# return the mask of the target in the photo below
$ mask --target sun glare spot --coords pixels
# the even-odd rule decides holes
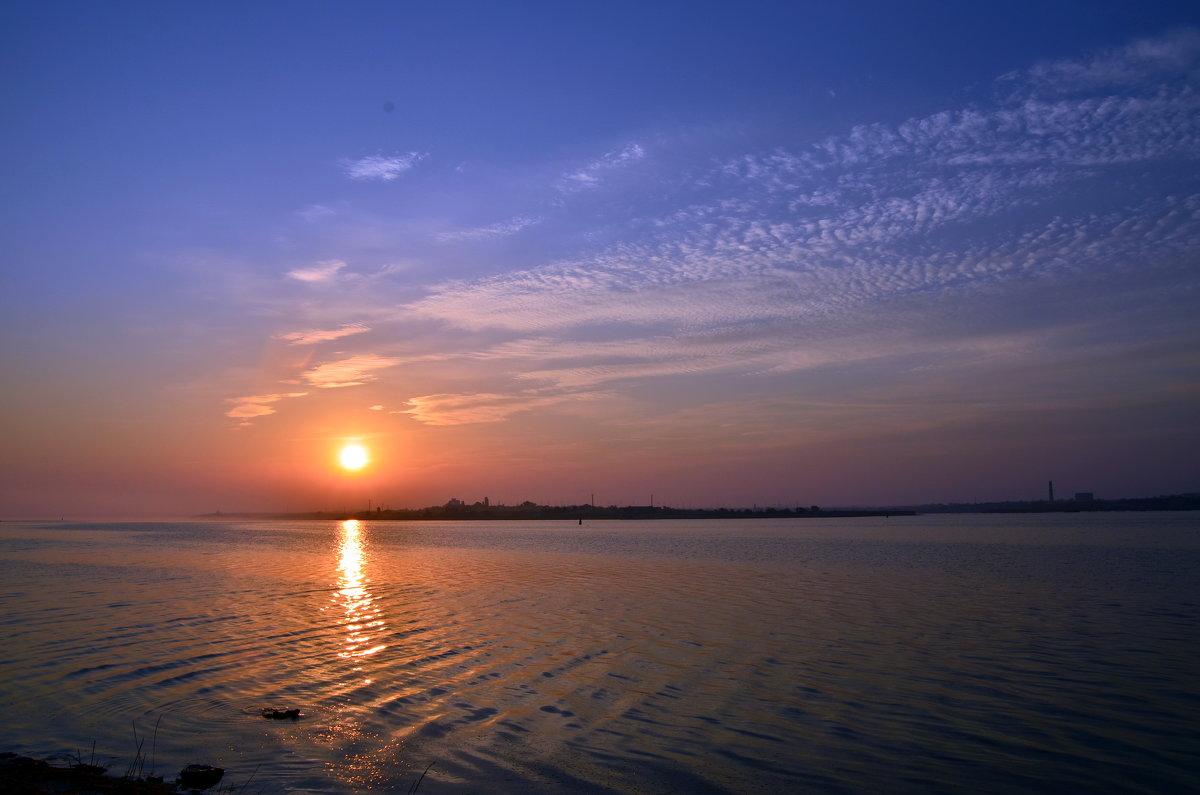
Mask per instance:
[[[352,470],[360,469],[368,463],[368,457],[367,450],[360,445],[352,444],[342,448],[339,455],[339,459],[340,465],[344,468]]]

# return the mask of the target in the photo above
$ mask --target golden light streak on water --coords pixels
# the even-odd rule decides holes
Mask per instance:
[[[372,643],[373,639],[385,631],[386,625],[381,616],[381,611],[368,586],[369,580],[366,575],[367,556],[362,524],[356,518],[342,521],[339,528],[340,535],[338,546],[338,587],[334,594],[335,603],[345,616],[343,623],[344,635],[343,649],[337,656],[347,659],[356,659],[373,655],[387,648],[387,644]],[[363,671],[362,666],[356,666],[354,671]],[[366,678],[365,683],[370,684],[371,680]]]

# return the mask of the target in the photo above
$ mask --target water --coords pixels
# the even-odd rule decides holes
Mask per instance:
[[[249,522],[146,524],[0,523],[0,748],[41,756],[92,756],[123,773],[141,742],[150,766],[171,777],[189,762],[216,764],[251,791],[332,793],[408,791],[432,762],[418,791],[431,793],[1176,792],[1200,789],[1200,515],[1182,513],[720,521],[411,523]],[[299,706],[300,721],[266,721],[259,709]]]

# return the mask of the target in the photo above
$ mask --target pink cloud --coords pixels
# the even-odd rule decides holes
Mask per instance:
[[[233,408],[226,412],[225,416],[238,419],[248,419],[265,416],[275,413],[276,409],[271,404],[286,398],[302,397],[309,393],[303,392],[293,392],[246,396],[230,399],[226,402],[236,404]]]
[[[369,328],[361,324],[349,324],[339,329],[329,330],[319,330],[299,331],[278,335],[277,339],[285,340],[294,345],[301,345],[312,344],[339,339],[344,337],[369,331]]]
[[[373,371],[393,366],[400,363],[402,359],[378,356],[374,354],[362,354],[338,361],[321,364],[303,373],[303,378],[309,383],[319,388],[337,388],[355,386],[374,380],[376,376]]]
[[[346,267],[346,263],[340,260],[326,260],[317,263],[314,267],[297,269],[287,272],[287,276],[297,280],[311,283],[328,281],[334,277],[338,272]]]

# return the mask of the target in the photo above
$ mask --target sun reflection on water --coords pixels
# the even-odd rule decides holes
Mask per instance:
[[[385,649],[387,645],[376,642],[384,626],[380,608],[368,587],[370,580],[366,575],[367,559],[367,548],[363,538],[364,530],[359,520],[349,519],[341,522],[339,542],[338,589],[335,593],[335,601],[345,614],[343,625],[345,635],[339,657],[358,662]],[[361,665],[353,669],[361,672]]]

